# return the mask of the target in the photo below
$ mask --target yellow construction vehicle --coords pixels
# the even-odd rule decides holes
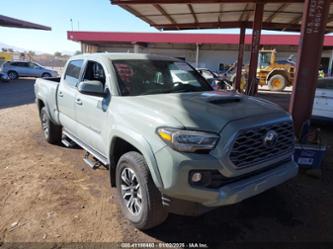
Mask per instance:
[[[10,61],[13,59],[13,54],[9,52],[0,52],[0,66],[3,62]]]
[[[286,86],[291,86],[294,78],[295,66],[294,62],[290,59],[283,61],[277,61],[276,58],[277,52],[274,48],[274,50],[261,50],[259,56],[258,66],[257,73],[257,77],[259,80],[259,85],[262,86],[267,85],[270,90],[276,91],[280,91],[284,90]]]
[[[294,78],[295,68],[295,64],[292,60],[292,57],[290,57],[286,60],[277,61],[277,52],[274,48],[274,50],[261,50],[259,54],[258,63],[257,74],[258,82],[259,86],[263,86],[267,85],[269,89],[273,91],[280,91],[284,90],[286,86],[291,86]],[[241,90],[245,91],[247,83],[248,69],[247,65],[246,67],[242,69],[241,86]],[[231,83],[235,84],[236,75],[234,71],[235,67],[234,66],[233,73],[229,76]]]

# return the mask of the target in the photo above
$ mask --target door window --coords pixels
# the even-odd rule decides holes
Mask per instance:
[[[85,81],[99,81],[103,83],[105,86],[105,81],[106,81],[105,77],[105,73],[103,67],[100,63],[92,61],[88,61],[85,71],[83,79]]]
[[[82,69],[83,61],[84,60],[74,60],[70,62],[69,63],[65,73],[64,78],[67,84],[73,87],[75,87],[79,81],[81,69]]]
[[[40,67],[36,64],[31,62],[30,62],[28,64],[29,67],[35,69]]]
[[[16,62],[11,64],[12,66],[23,67],[28,67],[28,63],[24,62]]]

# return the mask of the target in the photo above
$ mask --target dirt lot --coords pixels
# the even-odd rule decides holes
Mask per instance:
[[[237,205],[220,208],[201,217],[194,218],[171,215],[165,224],[149,232],[138,231],[122,218],[116,199],[115,191],[109,188],[108,172],[104,169],[92,170],[82,162],[83,151],[79,149],[71,149],[47,144],[43,139],[36,109],[34,103],[22,105],[18,90],[24,81],[10,83],[14,90],[10,91],[9,85],[0,85],[0,242],[106,242],[135,241],[148,242],[157,241],[172,242],[271,241],[333,241],[333,158],[331,149],[325,161],[322,179],[317,179],[301,174],[295,179],[272,190]],[[333,144],[333,131],[328,126],[323,128],[325,133],[324,143]],[[21,88],[31,97],[32,91],[32,81],[25,81],[27,85]]]

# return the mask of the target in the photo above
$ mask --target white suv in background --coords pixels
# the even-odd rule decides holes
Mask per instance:
[[[39,64],[34,62],[22,61],[8,61],[1,66],[2,71],[7,74],[10,79],[14,80],[20,77],[40,77],[44,78],[51,77],[57,77],[58,73],[54,70],[45,67]]]

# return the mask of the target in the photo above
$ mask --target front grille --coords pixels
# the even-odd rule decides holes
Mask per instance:
[[[293,152],[294,147],[294,132],[292,122],[286,121],[287,122],[278,123],[270,125],[262,126],[241,131],[235,141],[232,148],[230,155],[230,159],[234,165],[238,168],[243,168],[258,165],[256,164],[260,163],[275,159],[280,156],[288,154]],[[277,134],[277,138],[274,145],[268,146],[264,141],[266,136],[269,131],[273,131]]]

